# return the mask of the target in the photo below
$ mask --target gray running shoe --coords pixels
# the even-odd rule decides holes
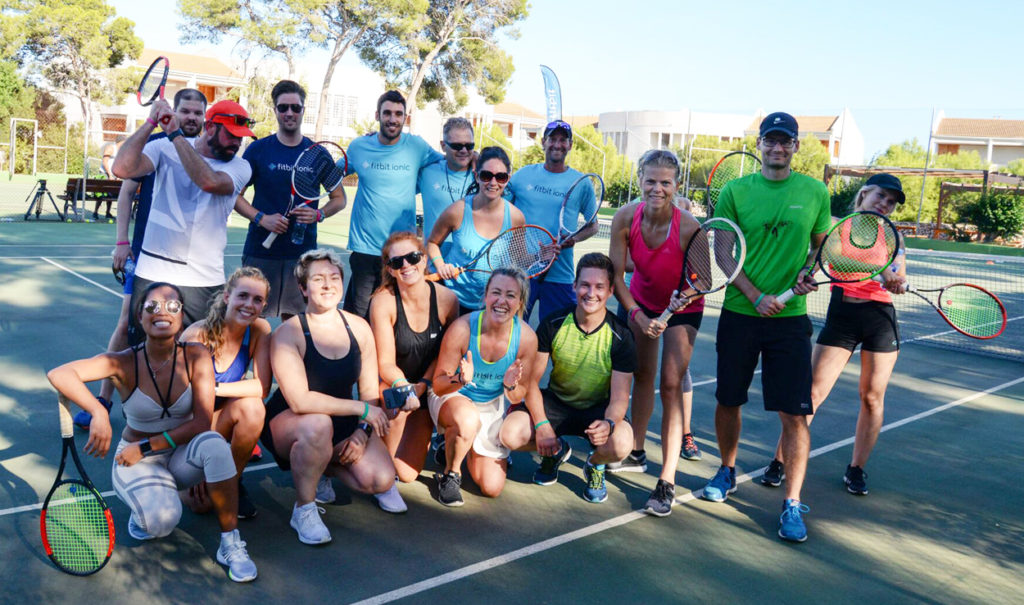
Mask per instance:
[[[461,495],[461,474],[454,472],[450,472],[446,474],[435,473],[434,477],[438,485],[438,499],[441,504],[451,507],[459,507],[463,505],[464,501]]]
[[[645,451],[638,454],[631,453],[626,458],[619,462],[610,463],[606,465],[607,471],[611,473],[632,472],[644,473],[647,469]]]
[[[659,479],[656,485],[644,507],[643,511],[654,516],[663,517],[670,515],[675,498],[674,493],[674,486],[666,481]]]

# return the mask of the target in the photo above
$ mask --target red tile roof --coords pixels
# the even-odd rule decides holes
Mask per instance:
[[[940,122],[934,135],[943,136],[973,137],[982,138],[1024,138],[1024,121],[1019,120],[986,119],[944,118]]]
[[[163,56],[168,59],[171,69],[179,72],[183,71],[197,74],[224,78],[243,79],[243,75],[217,59],[211,57],[145,48],[136,63],[142,67],[147,67],[159,56]]]

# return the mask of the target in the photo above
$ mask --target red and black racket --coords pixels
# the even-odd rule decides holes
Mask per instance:
[[[59,415],[63,449],[60,463],[55,481],[44,502],[40,518],[41,535],[45,552],[60,570],[73,575],[89,575],[98,571],[109,561],[115,542],[115,532],[111,513],[106,503],[87,475],[80,461],[74,441],[72,417],[68,401],[62,394],[59,398]],[[62,479],[69,451],[80,478]]]
[[[167,80],[169,72],[169,60],[165,57],[159,56],[153,62],[142,77],[137,90],[137,99],[141,106],[150,106],[158,99],[163,99]],[[166,116],[160,120],[165,124],[171,120]]]

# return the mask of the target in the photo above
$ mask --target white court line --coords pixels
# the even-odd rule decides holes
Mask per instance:
[[[0,244],[0,248],[26,248],[41,247],[52,248],[56,247],[75,248],[86,248],[95,247],[112,248],[110,244],[16,244]],[[244,243],[228,243],[227,246],[244,246]]]
[[[63,256],[51,255],[47,258],[56,259],[66,259],[70,260],[81,259],[111,259],[111,254],[106,254],[104,255],[77,255]],[[0,260],[4,260],[13,259],[17,260],[36,259],[42,257],[36,256],[6,256],[0,255]],[[225,254],[223,258],[237,258],[243,256],[242,254]]]
[[[515,561],[631,522],[648,516],[640,511],[633,511],[581,529],[558,536],[422,581],[357,602],[353,605],[383,604],[426,591]],[[887,431],[969,402],[989,394],[1008,388],[1024,381],[1023,376],[895,422],[884,425],[881,430]],[[853,443],[855,438],[851,437],[810,451],[810,458],[816,457]],[[767,467],[762,468],[736,477],[737,485],[761,476]],[[676,498],[675,502],[681,504],[695,500],[702,490],[696,490]]]
[[[72,274],[73,275],[114,295],[120,299],[123,299],[123,293],[111,289],[85,276],[46,257],[37,257],[42,260],[56,267]]]

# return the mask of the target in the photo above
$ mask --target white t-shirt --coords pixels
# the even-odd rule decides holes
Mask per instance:
[[[172,142],[165,138],[146,143],[142,153],[152,162],[155,171],[154,193],[136,274],[147,280],[168,282],[179,286],[198,287],[216,286],[225,283],[223,258],[227,237],[227,220],[234,207],[235,199],[251,178],[250,164],[237,155],[228,162],[202,157],[214,171],[227,173],[235,185],[231,194],[219,195],[205,192],[189,177]]]

